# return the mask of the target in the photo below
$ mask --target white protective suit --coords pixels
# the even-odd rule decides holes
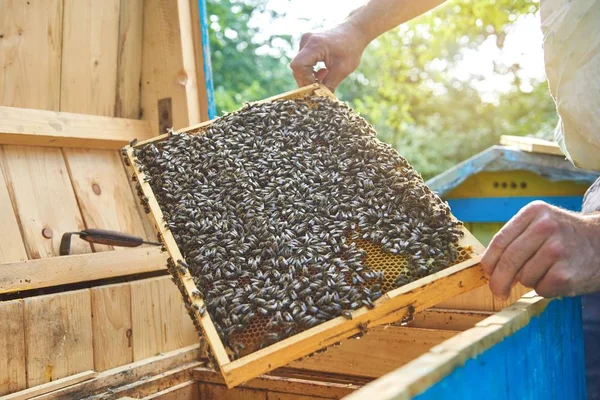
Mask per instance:
[[[592,170],[600,170],[600,0],[542,0],[540,13],[544,38],[544,48],[546,72],[551,93],[556,103],[560,119],[555,132],[556,139],[568,159],[577,167]]]

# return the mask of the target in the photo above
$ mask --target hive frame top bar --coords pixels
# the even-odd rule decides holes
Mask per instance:
[[[480,256],[485,248],[463,227],[464,236],[458,245],[472,249],[472,258],[468,260],[388,292],[374,302],[375,308],[369,311],[365,306],[352,312],[353,319],[338,317],[233,361],[229,357],[208,312],[201,314],[200,310],[205,308],[203,300],[194,295],[196,288],[193,279],[188,270],[182,273],[174,267],[171,272],[188,308],[190,315],[208,343],[228,387],[233,387],[346,338],[358,334],[366,328],[398,321],[415,312],[419,312],[455,296],[485,284],[486,280],[483,272],[479,266]],[[137,165],[134,148],[166,139],[170,135],[164,134],[124,148],[125,163],[131,171],[143,204],[172,261],[176,264],[178,260],[185,261],[170,230],[165,226],[161,209],[144,174]],[[263,100],[258,103],[297,98],[312,95],[335,98],[334,94],[321,84],[314,84]],[[216,120],[212,120],[197,125],[179,130],[178,133],[194,132],[210,126]]]
[[[316,83],[314,84],[297,89],[275,96],[262,100],[253,102],[249,102],[249,104],[258,104],[301,97],[307,95],[315,95],[325,97],[337,98],[326,86]],[[188,127],[176,131],[176,133],[183,133],[196,131],[208,127],[216,120],[220,118],[207,121]],[[143,146],[147,144],[163,140],[169,137],[169,134],[163,134],[152,138],[137,142],[133,147],[135,148]]]

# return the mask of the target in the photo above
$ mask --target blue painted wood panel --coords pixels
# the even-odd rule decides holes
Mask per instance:
[[[470,399],[498,399],[565,400],[586,398],[583,337],[581,323],[581,302],[579,297],[553,300],[540,315],[532,318],[529,324],[462,366],[415,398],[419,400]]]
[[[553,205],[574,211],[581,211],[583,196],[554,196],[552,197],[517,197],[483,198],[451,199],[448,202],[455,217],[464,222],[497,222],[501,223],[506,222],[511,218],[523,207],[535,200],[541,200]]]

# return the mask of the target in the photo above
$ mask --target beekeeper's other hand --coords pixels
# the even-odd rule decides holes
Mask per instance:
[[[485,253],[481,263],[484,270],[490,277],[489,285],[494,295],[503,299],[508,298],[513,282],[519,282],[525,286],[535,289],[538,294],[545,297],[572,296],[600,291],[600,214],[585,215],[564,210],[536,200],[525,207],[496,234]]]

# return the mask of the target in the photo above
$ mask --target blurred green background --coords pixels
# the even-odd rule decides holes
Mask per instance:
[[[476,153],[499,142],[500,135],[526,135],[551,139],[557,120],[554,104],[549,93],[543,72],[542,36],[539,25],[539,2],[530,0],[454,0],[380,37],[367,48],[359,69],[340,86],[336,94],[349,103],[376,127],[380,139],[391,144],[427,179],[434,176]],[[263,98],[296,88],[288,63],[295,54],[302,33],[330,27],[346,16],[361,1],[325,0],[207,0],[215,94],[218,114],[237,109],[245,102]]]

